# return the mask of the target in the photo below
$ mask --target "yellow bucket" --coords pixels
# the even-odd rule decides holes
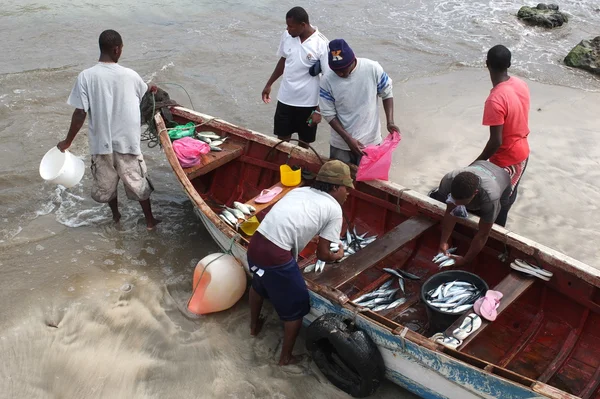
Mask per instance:
[[[286,164],[280,166],[280,177],[281,183],[285,186],[297,186],[301,181],[301,169],[293,170]]]
[[[244,222],[239,225],[240,229],[248,236],[252,236],[255,232],[259,226],[260,224],[256,216],[252,216]]]

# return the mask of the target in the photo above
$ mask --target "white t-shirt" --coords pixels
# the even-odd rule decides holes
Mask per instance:
[[[319,32],[317,28],[313,27],[316,31],[302,43],[299,37],[293,38],[286,30],[282,35],[277,55],[286,59],[282,82],[279,89],[278,96],[278,101],[290,106],[305,107],[313,107],[319,105],[319,76],[310,76],[309,71],[310,67],[315,64],[318,59],[321,63],[321,69],[323,74],[329,70],[328,61],[328,44],[329,42],[325,36]]]
[[[275,204],[262,221],[257,231],[274,244],[284,250],[291,251],[296,260],[299,254],[316,235],[332,242],[339,242],[343,219],[341,206],[332,196],[325,192],[308,187],[301,187],[291,191]]]
[[[131,69],[123,67],[115,63],[100,63],[85,70],[80,73],[68,99],[67,103],[75,108],[82,109],[88,114],[89,133],[88,138],[91,155],[115,153],[141,155],[140,141],[141,129],[140,101],[148,89],[147,85],[137,73]]]

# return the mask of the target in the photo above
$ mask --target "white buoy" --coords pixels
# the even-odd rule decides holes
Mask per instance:
[[[231,307],[242,297],[245,291],[247,280],[245,272],[239,262],[232,255],[220,253],[215,253],[205,257],[199,261],[194,271],[192,289],[192,295],[188,303],[188,310],[196,314],[205,314],[222,311]]]

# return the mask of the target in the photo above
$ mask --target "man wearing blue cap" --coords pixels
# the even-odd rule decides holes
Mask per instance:
[[[335,39],[329,43],[328,61],[330,70],[322,76],[320,88],[320,102],[321,114],[329,123],[332,129],[330,144],[330,158],[353,164],[358,165],[363,154],[362,148],[368,146],[381,144],[382,139],[379,118],[379,112],[377,97],[382,97],[387,123],[387,129],[390,133],[395,131],[399,132],[399,128],[395,125],[393,115],[393,103],[392,80],[383,69],[379,63],[365,58],[356,58],[350,46],[342,39]]]

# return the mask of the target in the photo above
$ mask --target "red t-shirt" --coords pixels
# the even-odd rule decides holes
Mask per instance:
[[[529,133],[528,118],[530,106],[530,97],[528,85],[522,80],[511,76],[508,80],[497,85],[492,89],[485,103],[483,119],[483,126],[496,126],[503,125],[502,140],[501,146],[489,161],[501,167],[505,167],[522,162],[529,156],[530,151],[527,138]]]

